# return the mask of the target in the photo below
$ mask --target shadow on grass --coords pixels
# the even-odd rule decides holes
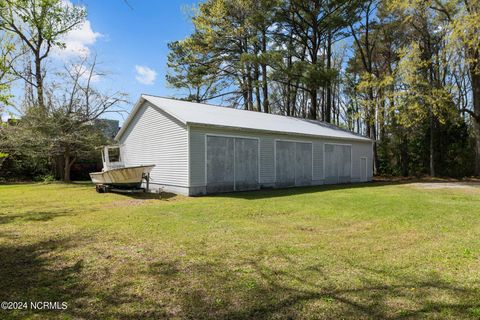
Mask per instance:
[[[73,215],[73,209],[53,209],[51,210],[46,210],[42,211],[32,210],[28,211],[18,214],[14,214],[0,215],[0,224],[6,224],[11,223],[18,220],[29,222],[36,222],[34,221],[43,222],[48,221],[58,217]]]
[[[476,318],[480,310],[480,293],[478,289],[444,281],[438,274],[405,274],[400,270],[381,270],[352,263],[345,260],[344,270],[329,271],[320,264],[303,265],[289,256],[264,256],[236,262],[234,266],[218,258],[212,262],[200,257],[185,262],[160,259],[150,263],[144,271],[133,274],[126,279],[112,278],[111,271],[115,269],[110,261],[87,260],[82,256],[74,255],[68,258],[67,252],[89,244],[84,238],[64,238],[20,245],[15,242],[0,245],[0,301],[56,301],[68,303],[68,309],[57,311],[38,311],[26,310],[10,311],[0,310],[0,319],[24,319],[36,314],[43,318],[120,319],[159,319],[173,317],[187,319],[257,319],[336,318],[391,319],[416,318]],[[357,275],[349,282],[337,282],[336,273],[350,273]],[[287,267],[273,268],[268,261],[273,258],[280,258]],[[143,290],[137,290],[140,281],[145,286]],[[104,274],[99,276],[99,270],[103,270]]]
[[[475,319],[480,315],[479,289],[467,288],[444,281],[438,275],[422,276],[405,276],[397,272],[385,272],[360,266],[350,266],[365,275],[360,284],[342,283],[340,287],[331,282],[330,276],[319,265],[309,266],[297,273],[271,269],[265,264],[253,259],[244,263],[254,270],[250,277],[245,277],[221,264],[198,264],[190,267],[190,272],[205,280],[199,285],[196,280],[193,288],[185,284],[186,289],[178,300],[182,305],[182,317],[200,319],[298,319],[313,318],[346,319],[386,319],[427,318]],[[367,279],[380,275],[388,279],[388,284]],[[158,276],[165,282],[164,273]]]
[[[60,240],[44,241],[31,244],[16,245],[14,241],[12,244],[2,244],[0,247],[0,274],[2,275],[0,279],[0,301],[70,301],[74,297],[81,297],[84,289],[84,286],[78,284],[76,275],[82,268],[82,260],[66,265],[53,257],[60,251],[65,250],[72,244],[69,240],[62,239]],[[31,312],[22,310],[11,311],[0,310],[0,318],[5,319],[23,319]],[[54,314],[56,312],[46,312],[42,312],[45,316]],[[54,265],[49,264],[52,260],[56,260]]]
[[[441,185],[447,183],[457,184],[460,186],[478,186],[480,185],[478,181],[467,181],[450,179],[448,180],[442,179],[432,180],[434,179],[410,178],[408,179],[404,179],[388,181],[381,180],[363,183],[357,183],[335,184],[300,187],[294,187],[279,189],[264,189],[252,191],[246,191],[230,193],[220,193],[211,196],[216,197],[236,198],[250,200],[291,196],[329,191],[381,187],[399,185],[405,185],[415,183],[423,183],[432,185],[437,184]]]
[[[360,183],[338,184],[301,187],[296,187],[277,189],[264,189],[252,191],[245,191],[229,193],[221,193],[210,196],[222,198],[234,198],[250,200],[255,200],[269,198],[284,197],[291,196],[314,193],[337,190],[341,190],[365,188],[371,188],[395,185],[401,185],[410,183],[413,181],[400,181],[398,182],[378,182]]]
[[[99,288],[99,284],[93,281],[82,256],[69,259],[65,259],[64,252],[86,244],[84,240],[71,238],[64,238],[28,244],[17,245],[13,243],[0,245],[0,301],[25,302],[66,302],[68,306],[66,310],[33,310],[29,307],[25,310],[0,310],[0,319],[20,319],[31,318],[34,314],[44,319],[102,319],[106,318],[117,319],[165,318],[165,313],[160,306],[153,310],[146,312],[141,308],[143,297],[129,292],[133,284],[129,282],[110,284],[105,284]],[[138,304],[140,308],[133,310],[122,310],[122,306],[129,303]]]
[[[144,192],[132,193],[114,192],[114,193],[128,197],[135,199],[144,199],[146,200],[151,199],[164,200],[168,200],[173,198],[177,196],[176,194],[167,192],[156,193]]]

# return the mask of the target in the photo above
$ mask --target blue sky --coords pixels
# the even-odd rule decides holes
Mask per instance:
[[[94,43],[88,46],[91,54],[96,54],[102,69],[111,73],[107,79],[101,80],[102,87],[111,90],[121,90],[129,94],[129,98],[133,104],[141,93],[147,93],[165,96],[172,96],[180,94],[166,85],[165,76],[167,69],[166,65],[168,50],[167,46],[168,42],[185,38],[193,29],[187,9],[197,2],[193,0],[144,1],[140,0],[108,0],[104,1],[92,0],[83,1],[87,9],[91,30],[95,33],[99,33]]]
[[[66,47],[65,51],[58,49],[53,51],[48,65],[54,68],[60,68],[69,61],[75,61],[86,55],[91,56],[96,55],[100,70],[108,73],[108,77],[100,78],[96,85],[108,92],[121,91],[129,95],[130,104],[123,106],[128,112],[142,93],[166,96],[181,96],[181,92],[168,88],[165,78],[167,67],[168,42],[185,38],[194,30],[187,10],[199,1],[193,0],[168,0],[163,1],[129,0],[64,0],[64,1],[82,5],[87,8],[88,15],[87,20],[81,27],[67,35],[64,40]],[[14,90],[18,101],[22,95],[23,84],[18,82]],[[126,115],[109,114],[105,117],[118,119],[122,122]],[[52,69],[48,69],[51,75]]]

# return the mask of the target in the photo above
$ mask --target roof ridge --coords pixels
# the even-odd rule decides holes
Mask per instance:
[[[368,141],[373,141],[370,138],[351,131],[323,121],[302,118],[277,114],[265,113],[257,111],[239,109],[226,106],[195,102],[142,93],[137,102],[118,133],[115,139],[120,139],[133,118],[145,100],[150,102],[155,109],[159,109],[185,124],[200,124],[224,127],[239,128],[289,134],[294,134],[323,137],[327,138],[350,139]],[[239,111],[237,114],[232,114],[232,112]],[[205,108],[203,111],[201,107]],[[197,106],[197,108],[191,106]]]
[[[215,107],[224,108],[230,110],[249,112],[257,113],[270,116],[274,116],[304,121],[321,126],[328,128],[335,129],[362,137],[367,137],[359,133],[354,132],[347,129],[342,128],[334,124],[329,123],[321,120],[315,119],[311,119],[298,117],[279,114],[270,113],[266,113],[259,111],[239,109],[232,107],[201,102],[197,102],[162,96],[142,93],[142,96],[147,96],[169,100],[181,102],[186,102],[191,104],[211,106]]]

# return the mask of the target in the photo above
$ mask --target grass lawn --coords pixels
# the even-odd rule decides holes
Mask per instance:
[[[161,200],[155,197],[137,197],[115,194],[97,194],[91,184],[20,184],[0,186],[0,301],[52,301],[67,302],[68,308],[62,311],[0,311],[0,319],[84,318],[88,319],[165,318],[216,319],[366,318],[480,318],[480,188],[467,186],[445,188],[419,184],[373,184],[266,191],[191,198],[176,196]]]

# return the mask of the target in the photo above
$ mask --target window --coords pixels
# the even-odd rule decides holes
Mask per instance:
[[[119,162],[121,161],[120,156],[120,148],[109,148],[108,150],[109,162]]]

